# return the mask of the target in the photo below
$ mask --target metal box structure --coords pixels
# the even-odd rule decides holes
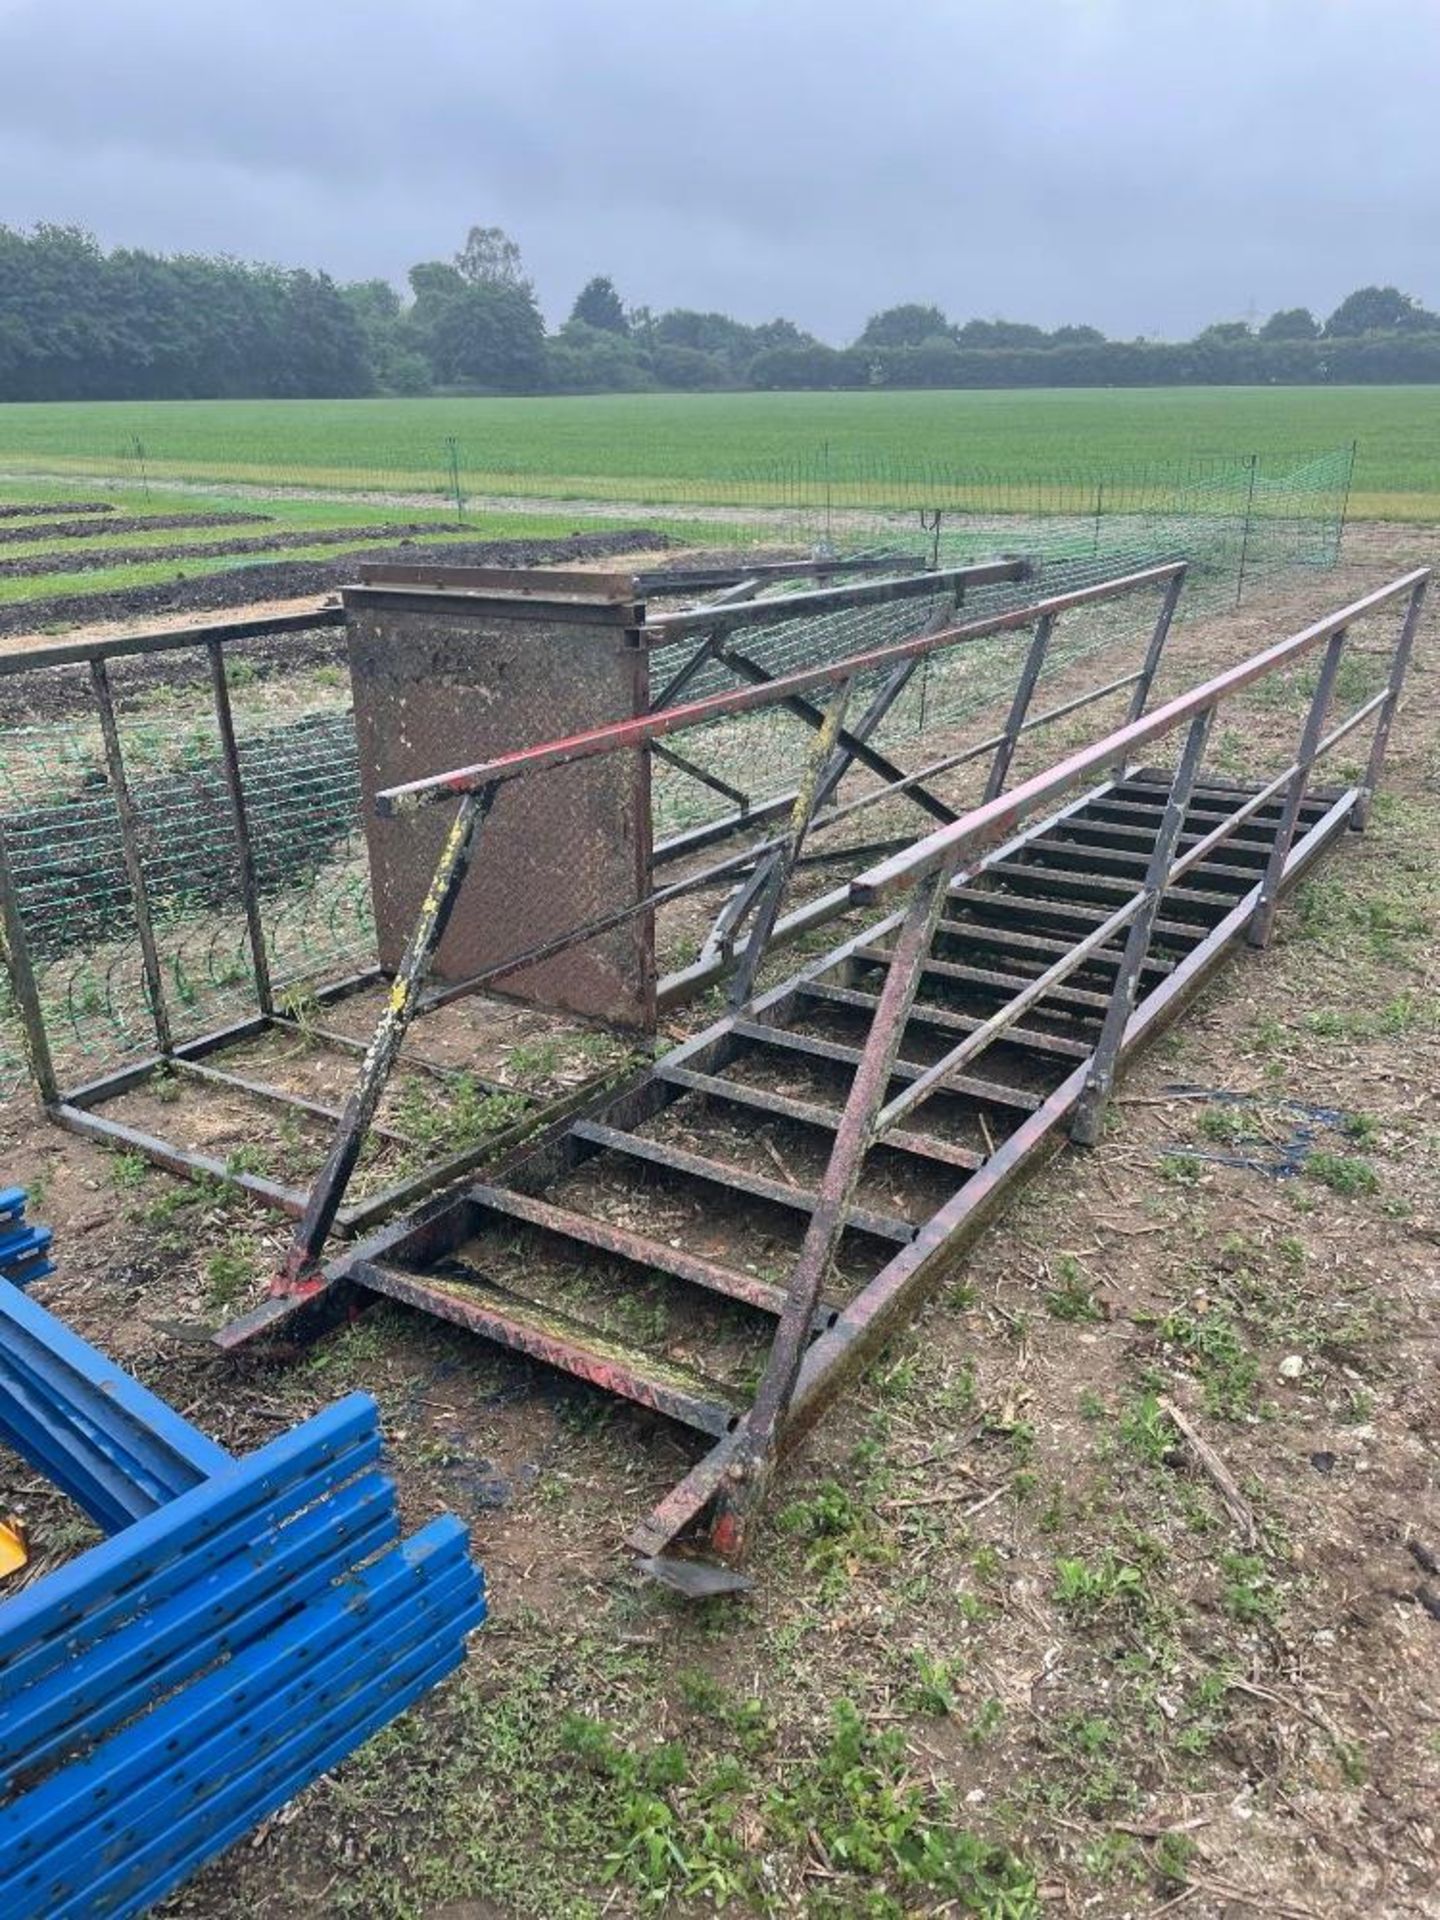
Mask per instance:
[[[623,575],[510,573],[488,568],[367,570],[360,586],[344,592],[362,792],[381,967],[396,972],[446,832],[444,817],[377,818],[372,800],[380,789],[645,713],[649,680],[632,580]],[[637,752],[557,769],[544,780],[500,794],[487,827],[486,857],[453,914],[431,976],[440,982],[460,982],[594,918],[634,905],[648,891],[650,854],[648,758]],[[504,979],[500,991],[545,1007],[648,1030],[655,1018],[654,916],[642,914],[584,944]]]

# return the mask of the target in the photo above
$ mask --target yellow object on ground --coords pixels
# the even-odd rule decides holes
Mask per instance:
[[[28,1563],[29,1551],[23,1529],[18,1521],[13,1518],[0,1522],[0,1581],[23,1568]]]

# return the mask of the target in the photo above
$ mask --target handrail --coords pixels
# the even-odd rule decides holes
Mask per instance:
[[[871,905],[936,870],[951,857],[979,851],[1011,832],[1031,811],[1071,790],[1086,778],[1174,731],[1179,725],[1310,652],[1363,617],[1411,593],[1431,576],[1431,568],[1422,567],[1373,592],[1142,716],[1049,768],[859,875],[851,882],[850,895],[857,905]]]
[[[779,704],[788,698],[921,659],[940,651],[1021,628],[1077,607],[1115,598],[1139,587],[1170,583],[1185,577],[1185,560],[1164,563],[861,653],[640,717],[584,731],[564,740],[538,744],[488,761],[379,790],[374,797],[377,814],[391,818],[521,777],[617,751],[630,750],[717,719]]]
[[[1198,845],[1176,857],[1215,711],[1222,701],[1328,642],[1293,761],[1263,792],[1285,796],[1262,876],[1245,897],[1247,938],[1256,946],[1269,942],[1278,895],[1314,764],[1373,714],[1379,717],[1363,784],[1348,795],[1352,821],[1360,827],[1378,779],[1431,572],[1417,568],[1127,725],[870,870],[851,884],[854,903],[868,905],[903,887],[907,895],[874,1011],[752,1406],[744,1419],[718,1500],[710,1538],[727,1558],[743,1552],[748,1521],[768,1483],[797,1389],[815,1311],[849,1215],[848,1210],[869,1150],[975,1057],[1006,1034],[1026,1010],[1125,931],[1126,937],[1071,1122],[1071,1136],[1084,1145],[1097,1140],[1166,889],[1261,806],[1261,795],[1247,795]],[[975,876],[961,861],[1006,839],[1030,813],[1188,721],[1186,736],[1140,885],[1050,966],[1026,982],[977,1027],[888,1097],[928,953],[953,888]],[[1402,598],[1408,601],[1381,692],[1323,734],[1350,628],[1357,620]]]
[[[777,618],[802,618],[922,596],[939,588],[1021,583],[1035,577],[1035,562],[1018,557],[1009,559],[912,572],[872,582],[756,597],[720,610],[712,606],[693,607],[647,617],[642,633],[649,646],[667,645],[689,635],[760,623]]]

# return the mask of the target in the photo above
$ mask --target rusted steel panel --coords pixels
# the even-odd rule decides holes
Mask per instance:
[[[647,705],[646,657],[635,640],[640,609],[605,599],[570,604],[563,621],[541,617],[539,602],[510,594],[363,590],[346,593],[351,676],[381,965],[394,972],[445,835],[445,817],[378,818],[372,803],[377,790],[464,762],[642,715]],[[633,908],[648,890],[650,806],[646,755],[619,753],[505,788],[487,824],[486,856],[473,870],[438,950],[432,979],[460,982],[618,909]],[[656,1017],[653,914],[640,912],[595,938],[504,979],[504,993],[544,1006],[649,1031]]]

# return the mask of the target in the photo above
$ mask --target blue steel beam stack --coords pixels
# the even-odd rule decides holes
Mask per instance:
[[[401,1541],[393,1482],[378,1470],[381,1439],[375,1402],[357,1393],[237,1461],[3,1278],[0,1282],[0,1436],[72,1497],[111,1536],[0,1603],[0,1840],[6,1920],[139,1914],[337,1762],[462,1662],[467,1635],[486,1617],[482,1575],[468,1557],[466,1528],[445,1515]],[[0,1263],[30,1280],[47,1270],[48,1231],[23,1224],[24,1194],[0,1193]]]

